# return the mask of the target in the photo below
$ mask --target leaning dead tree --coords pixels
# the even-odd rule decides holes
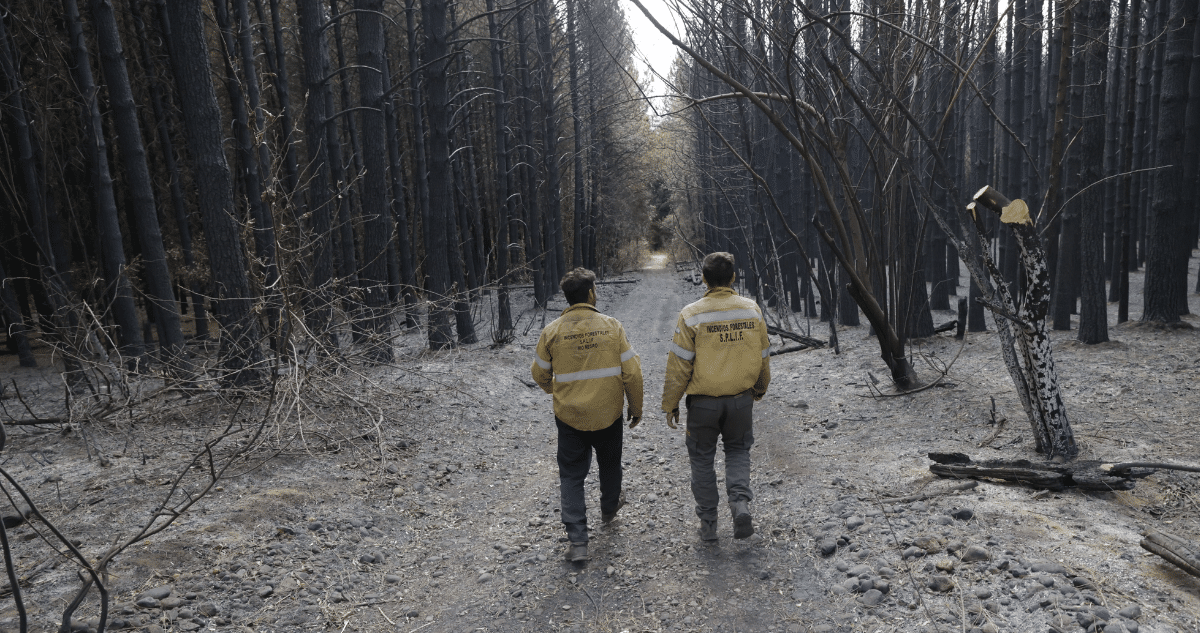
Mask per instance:
[[[1074,459],[1078,452],[1059,387],[1046,321],[1050,298],[1049,270],[1041,243],[1027,205],[1021,200],[1010,200],[988,185],[977,192],[967,207],[977,223],[980,219],[977,210],[988,210],[998,215],[1001,223],[1014,231],[1020,250],[1029,288],[1018,303],[997,267],[984,250],[984,260],[995,284],[995,293],[983,303],[995,314],[1004,360],[1031,424],[1038,451],[1052,458]]]

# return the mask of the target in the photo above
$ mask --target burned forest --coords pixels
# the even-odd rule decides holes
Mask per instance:
[[[1200,6],[1189,0],[689,1],[685,0],[0,0],[0,543],[0,631],[787,631],[1086,631],[1179,633],[1200,630],[1200,434],[1200,332]],[[756,302],[770,334],[773,381],[756,408],[753,480],[756,533],[747,540],[697,539],[684,432],[665,424],[659,398],[678,311],[706,293],[700,261],[718,250],[734,255],[734,291]],[[595,471],[586,481],[592,560],[566,563],[552,401],[530,377],[541,330],[569,306],[559,281],[578,266],[595,271],[595,308],[620,320],[646,380],[644,421],[623,431],[624,510],[600,521]]]

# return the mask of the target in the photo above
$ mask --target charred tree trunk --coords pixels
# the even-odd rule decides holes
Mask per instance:
[[[528,96],[535,94],[528,59],[529,36],[525,23],[525,12],[518,8],[516,17],[518,36],[518,71],[522,87],[522,94],[527,97],[522,99],[522,131],[521,158],[522,188],[521,199],[525,217],[525,254],[526,264],[532,271],[536,306],[546,306],[549,283],[546,278],[547,259],[543,241],[543,226],[537,191],[537,171],[535,167],[534,146],[535,140],[534,136],[535,122],[532,99]]]
[[[327,109],[329,87],[326,79],[330,73],[330,63],[324,28],[324,12],[319,0],[299,0],[297,4],[303,62],[304,84],[307,100],[304,119],[307,157],[306,177],[307,181],[308,239],[312,260],[306,305],[308,327],[316,337],[327,339],[334,350],[338,347],[337,333],[332,326],[334,296],[332,288],[333,269],[332,216],[333,195],[331,191],[331,163],[326,126],[330,114]]]
[[[37,367],[37,363],[30,346],[29,339],[13,288],[13,280],[9,278],[0,260],[0,307],[3,311],[3,320],[7,325],[7,335],[15,345],[21,367]]]
[[[1017,236],[1029,285],[1023,300],[1019,307],[1001,287],[1001,304],[990,306],[1015,329],[1020,365],[1012,378],[1020,384],[1018,391],[1022,395],[1039,451],[1050,457],[1075,458],[1078,452],[1059,388],[1046,322],[1049,300],[1049,274],[1040,240],[1025,203],[1019,200],[1010,201],[991,187],[985,187],[975,194],[969,210],[986,209],[996,214]]]
[[[1118,302],[1118,324],[1128,321],[1128,292],[1131,255],[1130,251],[1133,177],[1131,173],[1134,159],[1133,137],[1136,121],[1134,104],[1136,99],[1136,71],[1138,64],[1141,11],[1141,0],[1130,0],[1129,22],[1123,74],[1125,85],[1124,97],[1125,113],[1122,124],[1120,144],[1121,150],[1120,171],[1123,175],[1120,180],[1114,223],[1115,229],[1118,233],[1113,280],[1110,299]]]
[[[166,6],[171,32],[167,37],[171,43],[170,53],[182,109],[197,191],[197,198],[202,214],[217,303],[216,318],[222,329],[220,351],[223,367],[228,373],[222,377],[223,382],[239,386],[259,382],[262,357],[258,325],[254,317],[246,263],[233,200],[233,183],[222,145],[223,136],[221,114],[212,82],[200,0],[174,0]]]
[[[573,234],[572,267],[583,267],[583,232],[585,224],[585,196],[583,162],[583,155],[585,148],[581,115],[582,102],[578,77],[579,63],[577,30],[578,26],[575,8],[578,0],[567,0],[567,32],[568,42],[570,91],[574,141],[573,162]]]
[[[509,227],[513,216],[512,179],[509,167],[508,108],[507,92],[505,87],[504,57],[501,42],[503,35],[497,24],[495,13],[495,0],[487,0],[492,76],[494,92],[494,132],[496,148],[495,165],[498,229],[496,256],[496,267],[498,319],[497,329],[501,332],[510,332],[513,328],[508,292],[509,240]]]
[[[141,16],[139,0],[131,0],[131,12],[140,46],[140,54],[150,93],[156,128],[164,168],[169,178],[169,190],[186,272],[184,285],[188,288],[192,307],[196,339],[206,339],[208,335],[208,318],[200,282],[196,280],[195,259],[187,207],[183,192],[182,177],[177,161],[169,123],[159,86],[153,79],[153,58],[151,54],[143,20]],[[165,22],[166,15],[159,16]]]
[[[429,347],[435,350],[443,349],[453,344],[449,320],[451,303],[456,289],[450,287],[447,234],[447,223],[453,221],[454,202],[451,178],[449,125],[450,121],[447,79],[449,48],[447,38],[448,0],[420,0],[425,34],[423,59],[426,60],[424,74],[428,95],[427,105],[429,125],[428,143],[429,155],[428,173],[429,208],[426,230],[427,271],[433,303],[429,314]]]
[[[1090,344],[1108,341],[1105,287],[1103,218],[1104,214],[1104,187],[1098,183],[1102,177],[1101,168],[1104,163],[1105,110],[1106,72],[1108,48],[1103,39],[1107,36],[1109,9],[1107,0],[1089,0],[1086,4],[1086,22],[1083,26],[1085,67],[1085,85],[1082,140],[1080,151],[1083,155],[1082,185],[1091,187],[1081,195],[1080,250],[1080,306],[1078,340]]]
[[[554,68],[554,55],[551,23],[553,7],[551,0],[538,0],[534,3],[536,36],[538,47],[539,69],[539,84],[543,121],[543,159],[546,176],[545,207],[547,218],[548,239],[547,252],[553,259],[548,262],[550,274],[547,283],[548,294],[555,295],[554,282],[565,273],[565,260],[561,205],[561,178],[557,146],[558,130]]]
[[[85,151],[88,157],[103,267],[107,285],[106,292],[111,294],[113,315],[119,327],[118,338],[122,355],[136,368],[144,354],[144,341],[130,282],[126,273],[126,262],[110,167],[108,161],[108,150],[97,95],[97,88],[92,77],[90,56],[87,50],[76,0],[62,0],[72,47],[72,74],[76,87],[83,99],[83,111]]]
[[[147,289],[147,299],[153,305],[160,343],[164,353],[164,360],[172,367],[186,371],[185,343],[159,224],[150,174],[135,103],[131,89],[113,8],[110,0],[92,0],[92,13],[103,70],[116,123],[118,150],[123,163],[126,182],[130,191],[130,209],[142,253]]]
[[[1171,9],[1163,69],[1162,86],[1159,96],[1159,122],[1156,139],[1158,170],[1154,173],[1152,203],[1148,221],[1143,322],[1166,324],[1179,323],[1184,312],[1179,303],[1177,275],[1186,275],[1186,267],[1179,268],[1180,251],[1191,248],[1183,238],[1185,213],[1192,212],[1180,184],[1186,181],[1183,171],[1184,129],[1180,124],[1185,118],[1188,97],[1189,65],[1193,32],[1196,16],[1196,3],[1188,0],[1171,0]]]
[[[387,290],[388,272],[387,247],[392,234],[392,215],[387,203],[387,134],[384,117],[384,96],[383,73],[385,50],[382,18],[383,0],[355,0],[356,11],[360,101],[360,127],[363,132],[364,170],[362,182],[363,228],[363,262],[360,284],[365,295],[364,303],[368,312],[368,328],[375,337],[369,344],[368,357],[375,363],[388,363],[393,360]]]
[[[417,286],[413,256],[414,246],[411,239],[404,181],[404,169],[401,156],[398,115],[391,95],[384,98],[384,113],[386,126],[392,201],[391,208],[395,229],[393,242],[398,260],[402,299],[404,308],[406,327],[413,328],[418,326],[416,315],[416,298]],[[383,83],[385,87],[391,84],[389,61],[385,58]]]

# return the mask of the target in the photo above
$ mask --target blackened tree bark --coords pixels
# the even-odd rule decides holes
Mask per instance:
[[[1131,21],[1128,27],[1123,75],[1125,84],[1124,96],[1125,112],[1122,123],[1120,146],[1121,150],[1120,169],[1121,176],[1113,227],[1120,234],[1117,242],[1112,294],[1109,299],[1118,301],[1118,324],[1128,321],[1128,292],[1131,255],[1131,236],[1130,227],[1132,211],[1132,188],[1134,180],[1131,173],[1134,163],[1134,150],[1132,140],[1136,123],[1135,108],[1137,82],[1135,78],[1138,65],[1139,45],[1141,26],[1141,0],[1131,0],[1129,13]]]
[[[451,178],[449,129],[450,121],[447,75],[449,56],[447,20],[448,0],[421,0],[424,35],[423,57],[425,65],[423,72],[428,95],[427,104],[429,125],[428,138],[428,172],[429,212],[426,221],[426,266],[432,303],[429,311],[428,332],[430,349],[441,350],[453,344],[449,320],[453,289],[450,284],[447,235],[447,223],[453,221],[454,201]]]
[[[196,279],[195,258],[187,207],[183,192],[181,171],[176,159],[173,139],[163,97],[157,81],[153,78],[155,65],[141,12],[140,0],[130,0],[130,11],[139,43],[140,56],[150,94],[162,165],[168,176],[168,189],[187,276],[185,283],[191,300],[195,337],[200,340],[208,338],[208,318],[201,283]],[[160,23],[165,25],[166,15],[159,14]]]
[[[237,22],[237,50],[241,65],[241,82],[245,87],[250,120],[247,128],[249,149],[245,158],[248,168],[245,178],[256,183],[259,191],[258,198],[250,198],[250,205],[255,219],[254,232],[256,252],[264,269],[265,276],[263,292],[267,301],[267,312],[272,330],[271,334],[278,352],[286,353],[286,348],[278,342],[287,339],[287,320],[279,287],[280,275],[276,249],[275,221],[268,199],[275,180],[272,175],[272,162],[265,138],[267,125],[262,103],[261,86],[252,37],[247,0],[232,0]],[[252,167],[257,173],[250,173]],[[235,57],[230,50],[230,58]]]
[[[1195,27],[1196,3],[1188,0],[1171,0],[1161,91],[1159,95],[1159,122],[1156,139],[1158,170],[1154,173],[1152,203],[1148,221],[1143,322],[1166,324],[1180,323],[1183,312],[1177,291],[1178,275],[1187,273],[1178,266],[1180,249],[1191,247],[1184,241],[1184,215],[1190,212],[1189,202],[1179,184],[1186,181],[1183,171],[1184,129],[1179,123],[1185,119],[1188,98],[1189,66],[1193,31]]]
[[[186,370],[185,345],[178,306],[175,300],[171,273],[168,268],[146,154],[128,74],[113,7],[109,0],[92,0],[91,7],[101,61],[116,125],[118,152],[123,164],[126,184],[129,189],[129,207],[142,253],[147,297],[153,308],[160,342],[166,361],[175,368]]]
[[[1015,357],[1006,353],[1006,364],[1017,362],[1019,367],[1008,366],[1030,420],[1038,451],[1050,457],[1076,458],[1078,451],[1059,386],[1046,320],[1049,303],[1049,273],[1040,239],[1025,203],[1019,199],[1011,201],[991,187],[986,187],[975,194],[973,203],[967,208],[972,211],[987,209],[999,216],[1001,223],[1016,233],[1029,285],[1028,292],[1019,306],[1002,283],[997,285],[997,297],[1000,303],[990,307],[1007,312],[1002,328],[1014,330],[1013,337],[1005,345],[1015,344]],[[993,270],[993,277],[1000,276]]]
[[[141,327],[127,274],[123,243],[108,159],[108,150],[91,68],[91,62],[84,37],[76,0],[62,0],[73,53],[72,74],[76,87],[83,99],[83,111],[85,150],[88,157],[104,273],[112,299],[112,311],[119,328],[118,335],[121,351],[125,358],[136,366],[145,352]]]
[[[487,0],[493,92],[494,110],[493,120],[496,151],[495,166],[498,232],[496,254],[496,268],[498,316],[498,329],[502,332],[510,332],[513,328],[507,285],[509,258],[509,229],[514,210],[512,196],[512,178],[509,167],[508,97],[505,85],[504,58],[502,45],[503,33],[497,24],[495,0]]]
[[[1064,198],[1066,202],[1060,209],[1049,207],[1046,212],[1057,213],[1061,219],[1061,229],[1059,237],[1059,254],[1054,272],[1053,297],[1051,307],[1053,318],[1053,330],[1069,330],[1071,326],[1071,315],[1076,313],[1080,274],[1080,207],[1083,201],[1076,195],[1086,183],[1082,182],[1083,156],[1080,147],[1071,147],[1066,153]],[[1070,86],[1067,125],[1067,138],[1074,137],[1083,123],[1084,57],[1076,53],[1082,49],[1086,40],[1083,30],[1072,25],[1074,45],[1070,61]],[[1072,19],[1086,10],[1077,4],[1070,12],[1074,14]]]
[[[518,9],[516,16],[518,38],[518,72],[522,88],[520,92],[527,97],[522,99],[521,125],[522,135],[520,166],[522,179],[521,202],[524,210],[525,246],[525,262],[532,272],[536,306],[546,306],[548,288],[551,282],[546,279],[547,260],[546,250],[543,246],[543,229],[541,212],[537,192],[536,173],[534,152],[536,120],[533,113],[533,100],[528,96],[535,94],[528,58],[529,36],[526,26],[525,11]]]
[[[384,31],[381,15],[383,8],[383,0],[355,0],[358,43],[359,87],[361,97],[360,126],[363,133],[363,162],[365,170],[362,181],[363,229],[363,263],[360,281],[369,315],[370,327],[376,338],[371,344],[367,355],[375,362],[388,364],[393,358],[390,331],[391,318],[388,313],[387,272],[387,246],[392,234],[391,212],[387,205],[387,136],[383,108]]]
[[[239,386],[258,382],[261,378],[259,366],[263,360],[258,325],[253,313],[253,300],[250,289],[245,258],[233,201],[233,183],[222,145],[222,128],[221,113],[213,86],[200,0],[174,0],[166,5],[171,32],[168,37],[171,43],[170,54],[180,100],[197,193],[197,200],[201,211],[217,303],[215,316],[222,329],[220,351],[223,367],[228,373],[222,377],[223,382]]]
[[[582,102],[578,77],[579,65],[578,39],[577,35],[578,25],[575,7],[578,0],[567,0],[567,26],[570,92],[574,142],[573,161],[573,247],[571,260],[573,268],[583,266],[583,231],[585,223],[585,195],[583,163],[583,155],[586,150],[581,115]]]
[[[276,62],[271,65],[271,76],[279,106],[280,127],[282,128],[284,182],[284,192],[289,198],[299,185],[299,173],[296,148],[292,135],[294,131],[293,114],[291,103],[289,75],[287,60],[287,49],[284,44],[282,22],[279,9],[279,0],[270,0],[270,11]]]
[[[1185,121],[1184,174],[1186,191],[1195,192],[1200,185],[1200,28],[1193,27],[1192,51],[1189,81],[1189,95]],[[1185,212],[1183,238],[1185,242],[1177,253],[1179,259],[1177,265],[1182,272],[1178,277],[1179,284],[1177,288],[1178,300],[1183,314],[1188,314],[1188,295],[1187,272],[1192,249],[1197,246],[1197,233],[1200,228],[1200,212],[1192,204],[1192,210]],[[1200,275],[1197,275],[1196,291],[1200,293]]]
[[[534,5],[539,61],[539,88],[541,95],[543,134],[542,158],[546,175],[545,192],[548,237],[547,252],[553,259],[548,262],[550,273],[547,284],[550,294],[555,294],[553,283],[565,273],[565,259],[561,204],[561,176],[557,146],[558,130],[554,68],[554,50],[552,40],[553,29],[551,24],[553,9],[552,0],[537,0]]]
[[[1104,212],[1104,187],[1097,182],[1102,178],[1101,169],[1104,163],[1105,110],[1106,72],[1108,49],[1104,38],[1108,37],[1109,8],[1106,0],[1088,0],[1083,8],[1085,21],[1081,29],[1085,43],[1084,49],[1085,77],[1082,141],[1080,151],[1083,156],[1082,186],[1089,187],[1081,196],[1080,249],[1080,306],[1078,340],[1090,344],[1108,341],[1105,287],[1103,216]]]
[[[363,307],[353,290],[359,286],[360,265],[355,232],[355,223],[359,215],[361,203],[355,181],[362,168],[362,155],[357,126],[354,117],[341,115],[352,107],[348,78],[340,71],[346,68],[342,30],[342,21],[346,16],[341,14],[337,0],[329,0],[331,14],[330,23],[336,55],[337,73],[331,76],[330,81],[337,77],[339,98],[336,105],[332,104],[333,90],[329,92],[331,120],[327,124],[328,133],[338,135],[338,142],[330,141],[330,148],[339,189],[335,242],[338,246],[339,277],[344,285],[342,299],[346,310],[352,314],[359,314]],[[349,158],[344,157],[340,139],[339,124],[344,125],[349,149]],[[355,317],[352,321],[355,340],[361,339],[363,331],[361,321]]]
[[[14,342],[18,355],[20,367],[36,367],[37,363],[30,346],[25,325],[13,288],[14,284],[7,274],[2,261],[0,261],[0,307],[3,311],[3,320],[7,325],[7,336]]]
[[[234,36],[227,5],[228,0],[213,0],[214,15],[220,31],[224,55],[226,87],[232,116],[236,151],[236,171],[235,182],[240,182],[248,208],[257,259],[265,273],[261,290],[266,297],[266,307],[272,346],[279,353],[285,352],[279,337],[281,299],[278,295],[278,270],[275,264],[275,248],[273,222],[263,200],[263,183],[259,157],[255,149],[259,135],[251,129],[250,114],[243,89],[252,86],[257,93],[257,75],[254,64],[253,51],[249,52],[249,63],[243,66],[240,78],[235,63],[239,48]],[[256,267],[252,266],[247,271],[252,271]]]
[[[398,113],[391,95],[384,97],[384,112],[386,127],[392,200],[391,208],[395,229],[393,243],[398,261],[402,297],[405,314],[405,325],[410,328],[417,327],[416,310],[416,293],[417,287],[413,257],[414,246],[410,234],[409,221],[398,125]],[[390,66],[385,56],[383,83],[385,87],[391,84]]]
[[[328,338],[334,349],[338,346],[337,335],[331,324],[334,298],[331,286],[333,270],[331,166],[327,130],[329,91],[327,80],[330,68],[329,54],[324,29],[324,13],[320,0],[299,0],[297,4],[301,46],[304,66],[304,85],[308,96],[304,118],[307,156],[307,202],[309,213],[308,237],[312,253],[311,278],[308,282],[310,291],[306,298],[307,322],[315,336]]]
[[[35,261],[40,274],[40,280],[34,279],[35,295],[44,330],[51,332],[57,337],[65,337],[69,334],[62,330],[66,323],[63,313],[70,289],[69,280],[65,273],[68,266],[67,261],[59,257],[59,250],[53,247],[50,235],[51,212],[37,168],[38,162],[35,150],[35,141],[25,108],[23,83],[21,79],[14,49],[4,21],[4,16],[0,16],[0,69],[6,81],[5,98],[16,138],[17,161],[20,171],[20,183],[26,207],[27,224],[32,235],[32,244],[26,243],[27,260],[33,266]],[[43,292],[36,292],[36,286],[42,286]]]

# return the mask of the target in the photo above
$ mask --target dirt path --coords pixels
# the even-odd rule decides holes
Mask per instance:
[[[385,418],[376,424],[350,409],[327,412],[330,426],[305,436],[306,451],[277,428],[289,447],[284,456],[229,480],[172,528],[116,559],[112,586],[114,626],[145,632],[212,630],[251,633],[306,631],[589,632],[675,631],[801,633],[898,631],[1084,631],[1081,621],[1110,620],[1108,631],[1175,633],[1200,630],[1200,584],[1137,548],[1138,532],[1151,526],[1200,541],[1199,475],[1159,472],[1130,492],[1033,494],[1025,488],[983,482],[976,490],[914,503],[883,505],[878,499],[948,486],[929,476],[927,451],[960,451],[979,456],[1038,459],[991,333],[970,334],[964,344],[943,336],[915,343],[924,376],[955,359],[945,386],[917,394],[877,397],[870,374],[882,376],[876,343],[865,327],[841,328],[842,354],[821,350],[775,356],[771,391],[756,405],[752,479],[756,536],[735,542],[726,518],[716,547],[699,542],[682,431],[668,429],[658,409],[668,345],[678,310],[703,292],[662,260],[627,283],[601,286],[598,308],[622,321],[642,361],[646,384],[645,420],[625,437],[625,489],[629,502],[613,525],[600,524],[595,473],[587,483],[592,560],[583,565],[564,562],[551,400],[528,376],[541,321],[523,296],[514,298],[522,318],[516,342],[498,350],[481,345],[441,354],[422,353],[421,333],[404,335],[405,364],[344,375],[345,386],[380,384]],[[1096,347],[1072,344],[1073,332],[1053,332],[1062,385],[1086,459],[1194,461],[1200,447],[1191,421],[1200,399],[1197,331],[1149,331],[1127,325],[1112,330],[1117,342]],[[25,428],[11,430],[2,465],[91,557],[138,526],[197,441],[191,424],[235,411],[204,407],[139,430],[92,427],[85,439]],[[9,531],[19,572],[29,578],[25,593],[33,630],[52,630],[76,584],[74,569],[24,526]],[[15,630],[15,609],[0,599],[0,631]],[[77,614],[83,624],[96,621],[91,602]],[[56,394],[54,376],[45,376],[39,393]],[[801,320],[815,338],[828,337],[824,327]],[[991,399],[1008,425],[991,425]],[[560,297],[551,304],[547,321],[565,307]]]

